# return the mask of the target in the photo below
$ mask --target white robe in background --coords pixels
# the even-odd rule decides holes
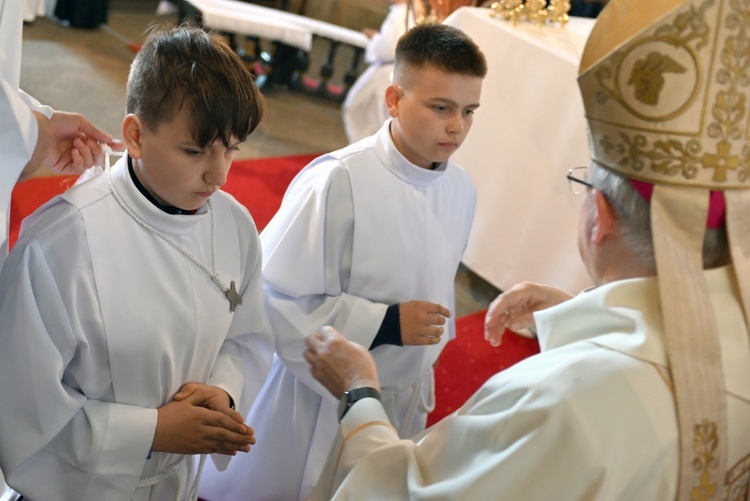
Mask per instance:
[[[475,189],[467,173],[449,161],[433,171],[410,164],[394,147],[387,122],[375,136],[314,160],[293,180],[276,215],[261,234],[264,253],[263,273],[269,313],[276,337],[276,355],[270,375],[247,420],[258,436],[257,453],[232,460],[226,473],[218,473],[207,468],[201,484],[201,497],[210,501],[251,500],[293,500],[309,496],[337,433],[337,402],[312,376],[303,355],[306,335],[330,324],[363,346],[371,346],[389,305],[412,300],[432,301],[454,310],[454,278],[468,238],[475,205]],[[383,402],[391,418],[406,438],[424,429],[427,414],[434,406],[433,365],[446,343],[455,335],[452,317],[439,344],[431,346],[380,346],[372,350],[383,384]]]
[[[23,20],[25,9],[23,2],[11,0],[0,0],[0,267],[7,256],[11,193],[25,166],[32,156],[38,138],[38,126],[32,110],[36,110],[50,117],[53,112],[51,108],[42,105],[19,89],[21,64]],[[2,471],[0,471],[0,501],[16,498],[16,494],[5,484]]]
[[[22,233],[0,274],[0,380],[5,381],[0,397],[0,463],[10,485],[30,499],[47,501],[148,499],[150,488],[137,488],[140,481],[173,468],[185,500],[195,473],[195,457],[154,452],[147,460],[155,432],[158,410],[187,382],[200,382],[224,388],[234,399],[238,410],[245,416],[267,374],[273,353],[273,338],[263,304],[260,242],[248,211],[223,191],[212,196],[216,220],[215,256],[217,273],[226,285],[235,280],[244,302],[231,314],[228,301],[210,277],[175,248],[139,225],[122,209],[108,189],[106,174],[99,175],[55,198],[24,221]],[[149,202],[134,186],[123,157],[112,170],[114,186],[132,211],[182,245],[211,269],[211,219],[206,205],[195,215],[168,215]],[[173,478],[160,481],[158,499],[175,499]]]
[[[349,90],[342,106],[342,117],[346,134],[350,144],[376,133],[382,125],[389,117],[385,101],[385,89],[392,81],[396,46],[399,38],[406,32],[407,2],[392,4],[379,32],[369,41],[365,51],[365,61],[368,65],[364,72],[360,75]],[[412,17],[409,22],[410,27],[416,25]]]
[[[23,5],[21,1],[0,0],[0,266],[7,255],[8,247],[9,216],[11,192],[25,166],[32,156],[38,138],[38,126],[32,110],[38,111],[51,118],[53,112],[51,108],[42,105],[19,89],[21,66],[22,32],[23,24]]]
[[[47,0],[21,0],[23,5],[23,20],[26,22],[33,22],[37,16],[45,16],[47,9]]]
[[[396,500],[467,500],[590,501],[675,500],[679,457],[677,423],[662,333],[657,282],[652,278],[617,281],[581,295],[559,306],[535,314],[542,353],[525,360],[492,377],[460,409],[412,440],[401,440],[387,424],[387,417],[376,399],[364,399],[353,406],[342,421],[340,433],[312,499]],[[750,355],[748,332],[738,301],[738,291],[727,267],[706,272],[720,333],[726,381],[730,437],[728,443],[732,499],[736,499],[750,477]]]

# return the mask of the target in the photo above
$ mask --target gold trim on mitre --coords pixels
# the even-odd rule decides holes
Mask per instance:
[[[612,0],[600,15],[587,41],[579,72],[579,82],[588,124],[591,157],[598,164],[626,176],[655,184],[651,203],[651,224],[668,360],[673,378],[680,439],[679,499],[721,499],[725,486],[728,432],[726,400],[718,330],[703,271],[702,249],[709,203],[709,191],[723,191],[726,204],[726,225],[732,260],[746,322],[750,319],[750,191],[750,86],[750,3],[733,0]]]
[[[579,71],[579,80],[588,122],[592,157],[602,165],[643,181],[698,186],[721,190],[750,187],[750,148],[748,144],[748,110],[750,106],[750,77],[745,47],[750,37],[750,27],[746,20],[750,13],[750,6],[741,2],[722,0],[624,0],[612,2],[601,14],[589,38],[597,43],[587,44]]]

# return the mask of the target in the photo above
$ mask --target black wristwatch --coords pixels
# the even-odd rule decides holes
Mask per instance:
[[[339,416],[339,421],[343,418],[354,403],[363,398],[375,398],[380,401],[381,400],[380,393],[377,389],[370,387],[363,387],[356,389],[345,391],[340,401],[338,412]]]

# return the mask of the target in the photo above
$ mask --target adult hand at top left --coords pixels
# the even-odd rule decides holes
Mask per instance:
[[[76,174],[96,165],[102,165],[104,157],[104,144],[116,151],[122,151],[125,146],[123,142],[102,131],[91,123],[82,114],[56,111],[49,120],[49,131],[53,140],[48,153],[44,161],[51,168],[57,172],[67,174]],[[45,133],[41,129],[40,134]]]

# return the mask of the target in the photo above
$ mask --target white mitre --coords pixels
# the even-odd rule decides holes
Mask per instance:
[[[721,491],[727,466],[727,412],[717,327],[702,269],[702,247],[708,212],[710,191],[723,192],[726,208],[726,224],[733,263],[747,322],[750,311],[750,191],[750,145],[748,139],[750,91],[750,4],[740,0],[612,0],[600,15],[588,39],[580,67],[579,82],[589,127],[591,158],[601,166],[654,185],[651,203],[651,221],[669,361],[676,396],[681,452],[679,499],[724,499]]]

